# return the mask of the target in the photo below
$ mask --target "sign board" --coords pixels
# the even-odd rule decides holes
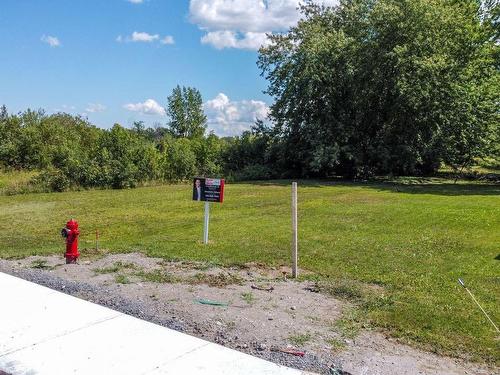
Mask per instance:
[[[224,179],[202,178],[193,178],[193,200],[198,201],[213,202],[217,202],[222,203],[224,196]]]

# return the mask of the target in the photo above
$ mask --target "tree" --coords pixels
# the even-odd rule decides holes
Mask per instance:
[[[453,165],[470,163],[474,158],[488,151],[492,135],[498,127],[499,72],[498,67],[498,24],[489,20],[499,7],[472,0],[343,0],[337,8],[327,8],[308,3],[302,7],[303,19],[286,34],[270,36],[271,43],[260,50],[258,64],[263,74],[269,81],[268,93],[275,98],[270,115],[287,164],[293,174],[305,176],[339,173],[350,176],[364,176],[379,173],[414,174],[434,172],[443,160]]]
[[[242,135],[228,140],[228,144],[224,150],[224,157],[225,169],[230,176],[237,180],[248,180],[267,179],[278,176],[275,171],[281,167],[278,155],[275,155],[274,138],[272,131],[263,121],[258,119],[254,124],[249,131],[244,131]]]
[[[4,105],[3,104],[0,108],[0,121],[2,121],[7,120],[8,116],[8,111],[6,106]]]
[[[184,138],[172,138],[172,136],[167,136],[162,140],[163,146],[163,151],[160,163],[162,170],[163,179],[174,182],[190,180],[197,173],[196,166],[196,155],[192,148],[191,140]]]
[[[203,111],[203,101],[200,93],[196,88],[176,86],[168,98],[168,102],[167,111],[170,118],[169,127],[171,132],[175,137],[194,138],[198,138],[203,137],[206,127],[206,117]]]
[[[146,128],[144,122],[145,121],[134,121],[132,125],[132,131],[134,132],[141,137],[145,137],[146,135]]]

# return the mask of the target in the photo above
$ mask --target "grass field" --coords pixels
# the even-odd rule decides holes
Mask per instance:
[[[402,340],[439,353],[466,356],[476,360],[500,364],[500,342],[493,329],[457,282],[461,276],[496,322],[500,322],[500,185],[435,183],[426,185],[339,183],[311,182],[299,182],[299,264],[320,279],[339,279],[379,286],[382,296],[359,311],[364,323],[381,329]],[[82,248],[94,247],[95,230],[99,229],[101,246],[113,252],[141,251],[148,255],[174,259],[200,260],[223,264],[241,264],[247,262],[260,262],[270,265],[288,264],[290,243],[290,189],[288,181],[227,185],[225,203],[211,205],[210,246],[202,246],[203,204],[190,201],[191,191],[188,185],[155,186],[130,190],[101,190],[61,193],[0,196],[0,257],[12,257],[63,252],[63,241],[59,234],[60,228],[72,216],[80,222]]]

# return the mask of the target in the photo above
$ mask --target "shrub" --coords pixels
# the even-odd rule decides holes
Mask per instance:
[[[62,192],[68,190],[70,186],[70,180],[61,170],[57,169],[50,168],[43,171],[31,181],[33,185],[41,187],[43,190],[48,191]]]

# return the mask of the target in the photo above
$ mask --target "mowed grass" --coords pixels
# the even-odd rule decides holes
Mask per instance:
[[[500,363],[500,342],[494,330],[457,281],[461,276],[498,325],[500,318],[500,189],[499,185],[459,184],[400,185],[384,183],[309,182],[299,182],[299,265],[322,279],[345,279],[379,286],[385,298],[362,311],[363,318],[372,326],[381,329],[402,340],[439,353],[463,356],[496,364]],[[168,185],[125,190],[101,190],[63,193],[0,196],[0,257],[11,257],[63,253],[64,242],[59,233],[66,221],[73,217],[81,224],[80,248],[93,248],[96,228],[100,234],[100,246],[112,252],[140,251],[150,256],[228,264],[259,262],[271,265],[289,264],[291,231],[289,180],[272,182],[227,185],[225,203],[211,205],[210,243],[207,247],[201,243],[203,228],[203,203],[191,201],[191,187],[187,185]]]

